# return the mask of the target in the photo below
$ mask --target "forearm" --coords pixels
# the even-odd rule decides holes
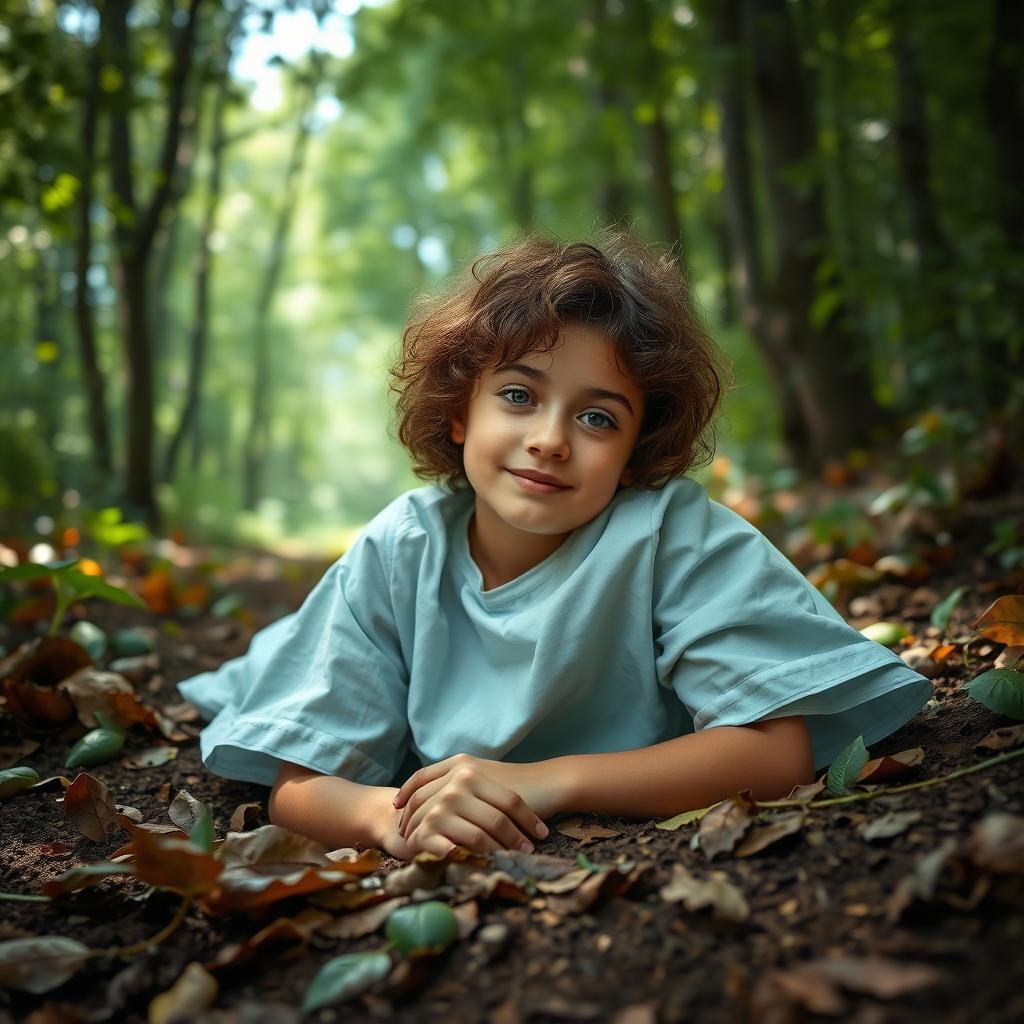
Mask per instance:
[[[813,763],[809,736],[801,718],[786,718],[754,726],[720,727],[678,737],[649,747],[602,754],[571,755],[550,761],[551,769],[563,780],[565,811],[594,812],[634,818],[669,817],[683,811],[705,807],[748,788],[756,800],[786,797],[793,787],[813,780]]]
[[[319,841],[331,849],[357,846],[366,848],[382,846],[386,830],[397,816],[391,804],[397,788],[362,785],[343,778],[315,773],[294,765],[285,765],[272,790],[268,809],[271,822]]]

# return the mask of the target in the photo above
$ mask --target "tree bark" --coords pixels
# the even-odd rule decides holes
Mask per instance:
[[[81,143],[81,184],[77,214],[78,229],[75,247],[75,319],[94,466],[101,476],[109,477],[113,471],[111,445],[104,382],[98,363],[88,275],[91,263],[92,235],[91,212],[96,159],[96,142],[100,97],[101,43],[97,43],[90,54],[82,120]]]
[[[755,98],[760,120],[768,198],[773,224],[773,238],[776,254],[776,276],[771,286],[771,315],[761,335],[766,358],[778,364],[774,375],[789,378],[783,401],[795,397],[800,426],[789,430],[793,457],[808,470],[819,469],[827,460],[844,457],[851,448],[868,442],[872,428],[882,417],[874,398],[866,354],[859,357],[842,302],[813,324],[810,316],[817,293],[816,272],[825,251],[827,232],[820,181],[806,167],[818,150],[814,113],[808,99],[786,0],[745,0],[747,38],[754,56]],[[796,171],[803,179],[798,186],[791,180]]]
[[[136,203],[130,113],[133,77],[129,45],[128,16],[132,0],[108,0],[102,10],[103,31],[109,43],[107,61],[120,72],[121,84],[111,115],[110,157],[112,165],[120,325],[126,365],[126,439],[127,443],[125,501],[153,526],[158,526],[159,516],[153,485],[154,388],[151,338],[147,314],[147,278],[155,234],[172,194],[173,171],[180,139],[182,109],[195,46],[196,14],[202,0],[190,0],[185,21],[177,36],[167,103],[167,118],[158,166],[157,184],[149,203],[140,208]]]

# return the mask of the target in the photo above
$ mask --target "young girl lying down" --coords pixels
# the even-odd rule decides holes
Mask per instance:
[[[607,235],[599,247],[530,236],[481,260],[443,296],[424,300],[406,331],[392,375],[402,440],[419,475],[437,482],[406,493],[385,507],[294,613],[256,633],[246,655],[180,684],[180,692],[212,720],[199,738],[205,766],[221,776],[271,785],[270,819],[329,846],[375,846],[403,859],[422,851],[521,849],[548,834],[543,819],[570,810],[649,819],[698,808],[750,787],[755,798],[778,798],[808,780],[859,734],[869,745],[896,730],[926,703],[932,687],[891,652],[854,631],[764,536],[681,474],[711,453],[707,433],[721,393],[716,352],[671,261],[621,235]]]

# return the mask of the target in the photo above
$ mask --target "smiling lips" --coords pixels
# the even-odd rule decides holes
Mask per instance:
[[[564,490],[570,489],[569,485],[563,484],[555,478],[549,475],[529,470],[515,470],[509,469],[510,474],[514,476],[522,488],[532,493],[553,493]]]

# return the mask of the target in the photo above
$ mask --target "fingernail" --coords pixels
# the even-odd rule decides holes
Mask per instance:
[[[543,822],[539,822],[535,828],[535,832],[538,837],[543,838],[547,837],[549,833],[549,829]]]
[[[533,847],[531,843],[524,841],[521,845],[520,849],[523,852],[529,853],[533,851]]]

